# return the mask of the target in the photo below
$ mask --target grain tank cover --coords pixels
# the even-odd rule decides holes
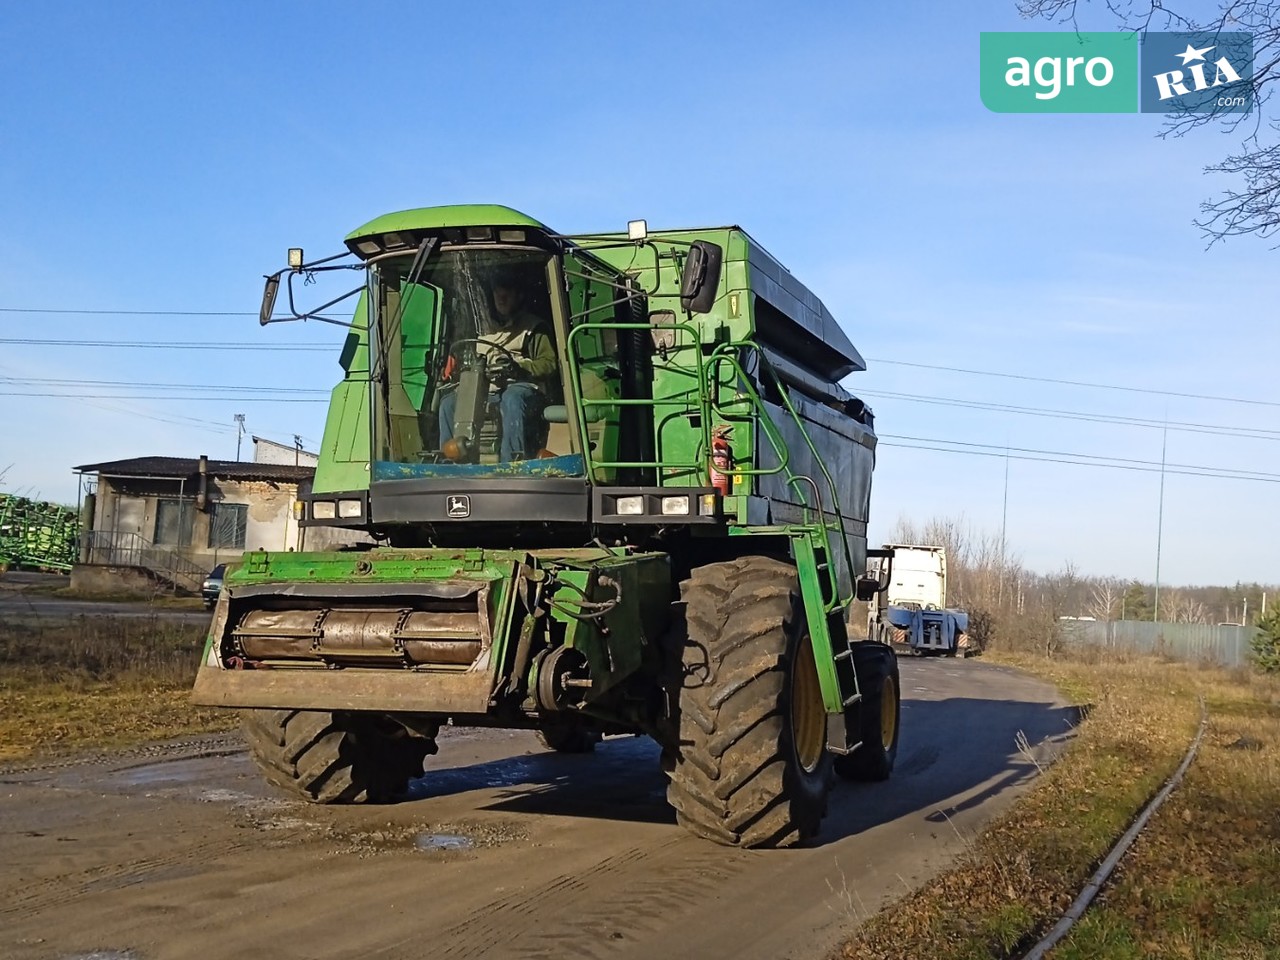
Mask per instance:
[[[817,391],[825,395],[835,383],[854,372],[867,369],[864,359],[820,299],[739,226],[714,227],[648,231],[646,243],[662,257],[670,257],[670,251],[687,249],[693,241],[709,241],[724,248],[723,274],[713,317],[728,325],[733,335],[758,340],[774,358],[777,354],[828,384]],[[633,272],[647,289],[658,289],[650,308],[679,308],[678,301],[673,302],[677,287],[674,271],[654,278],[651,260],[629,244],[625,234],[590,234],[571,238],[621,270]],[[741,309],[743,295],[747,297],[748,308]]]
[[[759,338],[821,376],[837,381],[852,373],[866,369],[865,361],[850,339],[820,299],[742,229],[735,227],[745,242],[749,287],[756,296],[756,327]]]

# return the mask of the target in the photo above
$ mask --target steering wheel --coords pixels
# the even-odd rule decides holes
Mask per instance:
[[[453,342],[452,347],[456,348],[461,345],[472,344],[483,344],[490,349],[500,351],[512,367],[519,368],[518,358],[510,349],[502,345],[480,338],[464,338]]]

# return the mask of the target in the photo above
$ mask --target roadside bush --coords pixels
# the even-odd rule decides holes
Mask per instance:
[[[979,651],[987,649],[990,645],[995,631],[995,617],[990,610],[983,608],[975,608],[968,611],[969,620],[967,633],[973,646]]]
[[[1280,604],[1256,622],[1259,632],[1252,641],[1253,657],[1258,668],[1266,673],[1275,674],[1280,673]]]

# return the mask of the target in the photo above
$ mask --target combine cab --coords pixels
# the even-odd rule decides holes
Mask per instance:
[[[661,744],[671,800],[684,827],[716,842],[746,846],[790,846],[817,832],[832,777],[888,777],[897,748],[899,684],[895,659],[886,645],[848,641],[845,614],[855,594],[870,600],[878,584],[865,576],[866,524],[876,440],[871,410],[837,384],[864,362],[821,302],[738,227],[656,232],[634,222],[625,234],[566,237],[505,206],[464,206],[411,210],[378,218],[347,237],[348,254],[309,263],[292,250],[289,268],[269,278],[261,318],[270,323],[281,285],[309,275],[352,268],[363,274],[332,400],[313,489],[302,501],[302,525],[352,528],[371,535],[374,545],[335,552],[255,553],[228,568],[193,697],[197,703],[241,709],[254,756],[270,781],[317,802],[388,801],[420,775],[441,724],[536,728],[553,750],[589,751],[604,734],[644,734]]]

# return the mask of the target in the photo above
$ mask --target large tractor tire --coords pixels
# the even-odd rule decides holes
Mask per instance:
[[[845,780],[882,781],[888,779],[894,767],[898,746],[900,718],[900,682],[897,658],[891,647],[873,642],[858,642],[851,645],[862,700],[851,707],[851,719],[858,723],[862,743],[853,753],[834,758],[835,772]]]
[[[665,765],[670,778],[668,796],[681,825],[697,835],[727,845],[746,847],[792,846],[814,836],[826,811],[832,766],[825,742],[826,718],[813,651],[801,606],[795,567],[769,558],[748,557],[700,567],[681,585],[685,624],[679,697],[678,743],[668,746]]]
[[[602,738],[599,732],[588,728],[580,722],[566,721],[568,722],[553,722],[539,729],[539,738],[547,749],[560,753],[576,754],[591,753]]]
[[[377,716],[310,711],[255,709],[242,711],[242,732],[254,759],[269,782],[310,802],[328,804],[387,802],[405,791],[410,780],[422,775],[425,756],[436,751],[434,740],[409,736],[400,726]]]

